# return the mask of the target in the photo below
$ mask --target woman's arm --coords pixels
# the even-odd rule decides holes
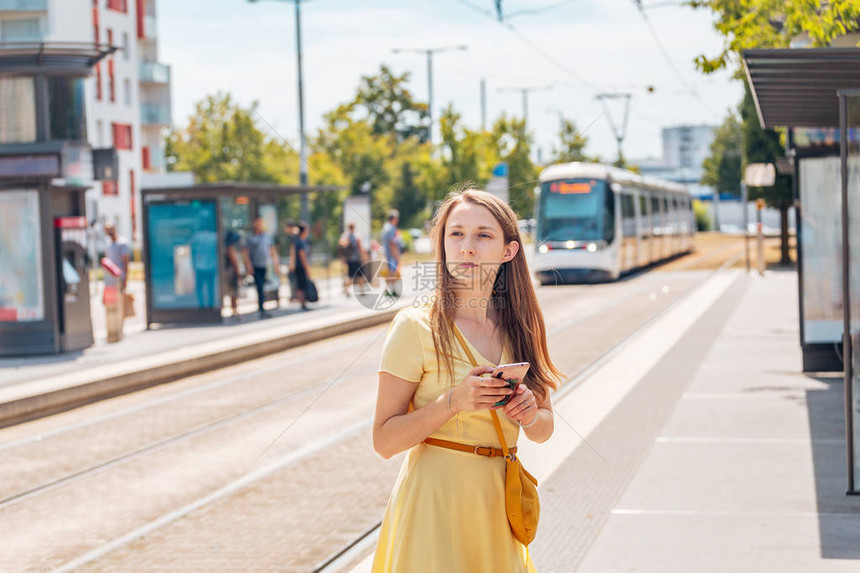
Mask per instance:
[[[503,409],[506,416],[521,425],[525,434],[530,440],[540,443],[544,442],[550,438],[554,430],[554,414],[551,403],[549,393],[547,393],[543,401],[538,401],[536,395],[522,383],[517,388],[517,394]]]
[[[299,251],[299,257],[306,274],[309,274],[309,271],[310,267],[308,262],[306,250],[304,249],[303,249]]]
[[[385,372],[380,372],[378,396],[373,432],[374,448],[385,460],[420,443],[453,417],[455,413],[489,408],[501,398],[511,394],[503,380],[481,376],[494,371],[492,366],[480,366],[471,370],[462,382],[427,405],[407,414],[409,404],[414,394],[417,384]]]
[[[407,414],[408,408],[418,384],[403,379],[386,372],[380,372],[377,403],[373,425],[373,440],[374,450],[385,459],[389,459],[395,455],[420,443],[454,416],[449,409],[447,401],[448,396],[447,392],[428,405]]]

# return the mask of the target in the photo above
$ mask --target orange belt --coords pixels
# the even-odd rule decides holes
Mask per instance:
[[[504,457],[504,453],[502,449],[488,446],[476,446],[432,438],[426,438],[423,443],[430,445],[459,451],[489,457]],[[516,445],[508,450],[511,454],[515,454],[517,449]]]

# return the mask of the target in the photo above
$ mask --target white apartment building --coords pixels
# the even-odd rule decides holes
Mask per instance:
[[[122,235],[140,246],[142,219],[140,189],[144,176],[164,174],[163,130],[171,125],[170,90],[170,67],[158,62],[155,0],[0,0],[0,42],[92,42],[116,46],[120,50],[96,66],[95,73],[86,83],[87,123],[88,140],[93,148],[116,147],[119,171],[117,182],[96,182],[87,195],[88,214],[91,220],[115,223]]]

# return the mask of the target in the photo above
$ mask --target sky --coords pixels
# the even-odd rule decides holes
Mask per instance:
[[[362,76],[375,74],[384,63],[396,73],[409,72],[409,89],[417,100],[427,102],[427,56],[405,50],[467,45],[467,50],[436,53],[433,59],[434,116],[451,103],[469,128],[481,127],[480,79],[486,80],[488,124],[503,113],[522,118],[522,87],[542,88],[529,93],[527,124],[545,161],[558,141],[559,114],[575,122],[588,138],[587,153],[609,161],[616,157],[617,145],[609,120],[621,128],[624,100],[608,100],[609,114],[605,113],[597,94],[630,93],[629,122],[623,148],[627,159],[660,158],[662,126],[718,124],[741,99],[743,86],[726,71],[706,76],[696,71],[692,60],[700,54],[712,56],[720,52],[723,40],[713,29],[711,13],[660,0],[645,0],[647,23],[631,0],[502,0],[512,30],[493,18],[494,0],[312,0],[301,3],[306,134],[313,136],[321,126],[324,113],[353,98]],[[298,124],[295,8],[291,0],[207,0],[203,2],[157,0],[159,60],[172,66],[172,100],[174,125],[185,126],[196,102],[217,91],[227,91],[244,106],[258,101],[260,114],[276,133],[297,148]]]

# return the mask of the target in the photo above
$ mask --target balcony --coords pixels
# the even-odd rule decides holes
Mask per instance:
[[[0,0],[0,12],[7,12],[11,11],[18,12],[29,12],[46,11],[48,8],[48,0]]]
[[[141,104],[141,123],[145,126],[149,125],[168,126],[172,123],[170,108],[169,104]]]
[[[157,40],[157,21],[154,16],[146,15],[143,19],[143,37],[148,40]]]
[[[162,84],[170,84],[170,67],[166,65],[156,62],[144,62],[140,64],[139,73],[139,80],[141,83]]]

